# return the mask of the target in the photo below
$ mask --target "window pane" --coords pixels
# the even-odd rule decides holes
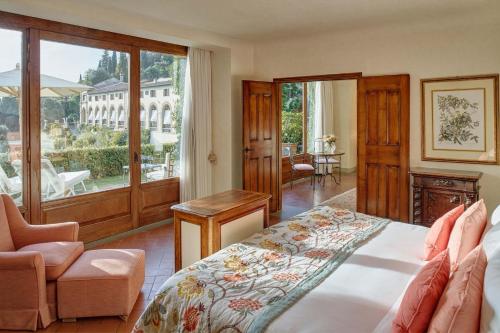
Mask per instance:
[[[22,50],[22,33],[18,31],[0,29],[0,39],[2,42],[2,52],[0,52],[0,192],[10,194],[18,205],[22,204],[22,155],[23,151],[22,146],[22,116],[21,89],[22,73],[21,68],[22,58],[21,54]]]
[[[41,148],[42,200],[44,201],[92,192],[96,192],[129,185],[129,140],[128,136],[129,114],[128,102],[129,90],[128,76],[129,72],[129,57],[127,53],[46,41],[41,41]],[[106,96],[119,93],[120,99],[111,99]]]
[[[179,160],[179,141],[180,135],[186,58],[160,53],[145,51],[141,51],[141,62],[140,66],[141,80],[141,107],[140,112],[141,134],[141,181],[146,182],[164,179],[178,176]]]
[[[285,83],[281,85],[282,93],[282,146],[283,150],[282,155],[287,156],[303,152],[303,83]]]

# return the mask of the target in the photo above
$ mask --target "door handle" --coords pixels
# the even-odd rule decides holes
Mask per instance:
[[[245,147],[243,151],[246,153],[247,153],[254,150],[255,149],[253,149],[246,147]]]

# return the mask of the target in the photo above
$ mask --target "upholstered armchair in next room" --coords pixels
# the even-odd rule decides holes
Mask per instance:
[[[35,330],[41,327],[46,327],[57,319],[56,280],[83,252],[83,243],[77,241],[79,227],[77,222],[70,222],[47,225],[31,225],[26,222],[10,196],[1,193],[0,198],[0,329],[14,329]]]

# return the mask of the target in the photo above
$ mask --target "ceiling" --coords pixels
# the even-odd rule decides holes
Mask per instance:
[[[462,17],[466,20],[479,15],[500,13],[500,1],[496,0],[140,0],[88,0],[86,4],[94,2],[97,8],[105,6],[113,10],[138,14],[175,24],[232,37],[252,41],[297,35],[306,35],[320,32],[361,28],[397,23],[404,24],[414,21],[442,20],[451,17]]]

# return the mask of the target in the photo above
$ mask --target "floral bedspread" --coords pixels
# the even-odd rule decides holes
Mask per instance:
[[[318,206],[309,211],[273,226],[240,243],[234,244],[176,273],[164,284],[137,322],[134,329],[135,333],[164,332],[262,332],[278,316],[322,281],[361,245],[385,226],[389,220],[326,206]]]

